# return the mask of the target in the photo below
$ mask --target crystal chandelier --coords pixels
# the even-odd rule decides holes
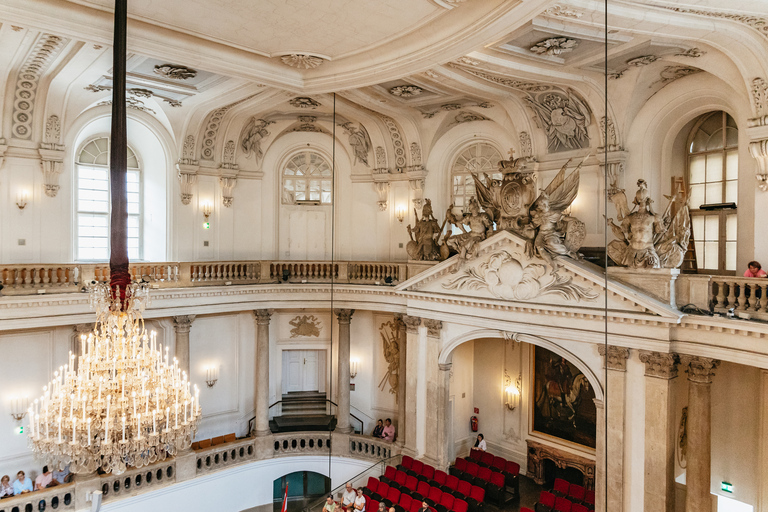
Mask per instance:
[[[70,352],[69,363],[58,370],[40,398],[35,400],[29,410],[29,439],[34,452],[49,464],[70,465],[72,473],[94,472],[99,466],[105,471],[120,475],[128,466],[141,467],[164,459],[190,447],[200,416],[199,391],[196,385],[192,395],[186,372],[181,371],[175,358],[169,362],[168,348],[156,343],[156,333],[147,334],[140,311],[149,303],[146,285],[129,284],[126,296],[127,307],[121,309],[108,284],[97,285],[91,289],[91,305],[97,309],[97,322],[93,332],[80,338],[81,350],[75,371],[75,356]]]

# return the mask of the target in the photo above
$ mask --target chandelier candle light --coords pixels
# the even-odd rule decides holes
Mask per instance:
[[[97,320],[93,333],[81,337],[80,356],[70,353],[68,363],[58,369],[40,397],[28,408],[30,445],[37,456],[56,468],[69,464],[71,473],[91,473],[99,468],[116,475],[123,473],[129,467],[143,467],[189,448],[201,416],[198,390],[195,385],[193,396],[188,376],[179,368],[177,360],[169,361],[168,348],[158,344],[154,331],[149,335],[145,332],[142,312],[149,302],[147,284],[131,282],[127,249],[127,149],[125,87],[126,81],[126,36],[127,0],[115,0],[115,39],[113,47],[114,67],[110,164],[111,200],[110,259],[110,283],[94,283],[90,290],[92,307],[96,310]]]

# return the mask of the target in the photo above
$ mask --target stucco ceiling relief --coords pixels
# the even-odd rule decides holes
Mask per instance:
[[[578,45],[578,40],[566,37],[553,37],[540,41],[529,48],[530,51],[538,55],[559,56],[564,53],[572,52]]]
[[[160,64],[154,66],[154,73],[169,79],[176,80],[187,80],[196,77],[198,73],[196,70],[184,66],[171,64]]]
[[[304,54],[288,54],[280,57],[282,63],[290,67],[293,67],[299,69],[313,69],[318,67],[326,61],[323,58],[316,56]]]

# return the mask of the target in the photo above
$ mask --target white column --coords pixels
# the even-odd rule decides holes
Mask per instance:
[[[604,364],[607,368],[607,375],[605,405],[605,417],[607,433],[606,449],[607,457],[607,510],[618,512],[623,510],[624,469],[623,465],[624,459],[625,400],[626,396],[626,362],[629,356],[629,349],[610,345],[599,345],[599,354],[604,357]]]
[[[179,367],[190,376],[190,333],[191,325],[195,318],[195,315],[173,316],[173,321],[175,336],[175,356],[179,363]]]
[[[272,314],[272,310],[263,309],[253,311],[257,323],[256,344],[256,386],[255,395],[256,399],[255,410],[255,430],[254,434],[258,437],[265,436],[270,434],[269,423],[269,386],[270,382],[269,371],[269,330],[270,318]]]
[[[606,455],[605,432],[605,417],[604,404],[603,400],[593,399],[596,409],[596,448],[595,455],[596,459],[595,470],[595,512],[607,512],[606,507],[606,493],[605,482],[606,466],[605,459]]]
[[[414,457],[418,455],[417,438],[417,385],[418,363],[419,328],[422,318],[404,315],[403,320],[406,326],[406,346],[408,349],[406,355],[406,368],[405,381],[406,385],[405,394],[405,427],[404,431],[405,435],[403,454]]]
[[[439,469],[446,471],[449,465],[449,447],[453,440],[449,434],[451,430],[449,423],[450,391],[450,380],[452,363],[441,363],[439,366],[439,398],[437,406],[438,412],[438,433],[437,437],[438,445],[438,465]]]
[[[426,402],[427,406],[424,412],[426,419],[425,446],[425,457],[432,465],[439,465],[442,448],[440,444],[439,430],[441,421],[442,387],[442,380],[440,376],[440,369],[438,364],[442,324],[439,320],[425,319],[422,321],[427,328],[426,361],[425,359]],[[435,426],[439,433],[435,436]]]
[[[711,510],[712,505],[711,486],[711,385],[715,370],[721,361],[697,356],[681,355],[680,362],[686,369],[689,383],[688,402],[687,431],[686,508],[686,512],[698,512]]]
[[[395,323],[397,327],[397,335],[399,352],[398,371],[398,386],[397,390],[398,420],[395,444],[401,448],[405,446],[406,428],[406,398],[407,388],[406,384],[407,362],[407,336],[406,325],[403,320],[403,315],[397,314],[395,317]]]
[[[650,352],[641,350],[639,358],[645,365],[645,441],[644,512],[675,512],[675,486],[674,473],[675,451],[675,435],[677,430],[674,417],[674,404],[673,381],[677,376],[677,354]]]
[[[343,433],[350,433],[352,429],[350,422],[350,328],[351,318],[354,312],[352,309],[339,309],[335,311],[338,321],[338,332],[339,336],[338,351],[338,399],[336,432]]]

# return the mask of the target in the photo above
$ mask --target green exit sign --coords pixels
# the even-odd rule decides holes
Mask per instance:
[[[18,426],[14,428],[15,435],[16,434],[23,434],[24,432],[24,427],[22,426]]]
[[[725,492],[732,493],[733,491],[733,486],[731,483],[723,481],[722,483],[721,481],[721,490]]]

